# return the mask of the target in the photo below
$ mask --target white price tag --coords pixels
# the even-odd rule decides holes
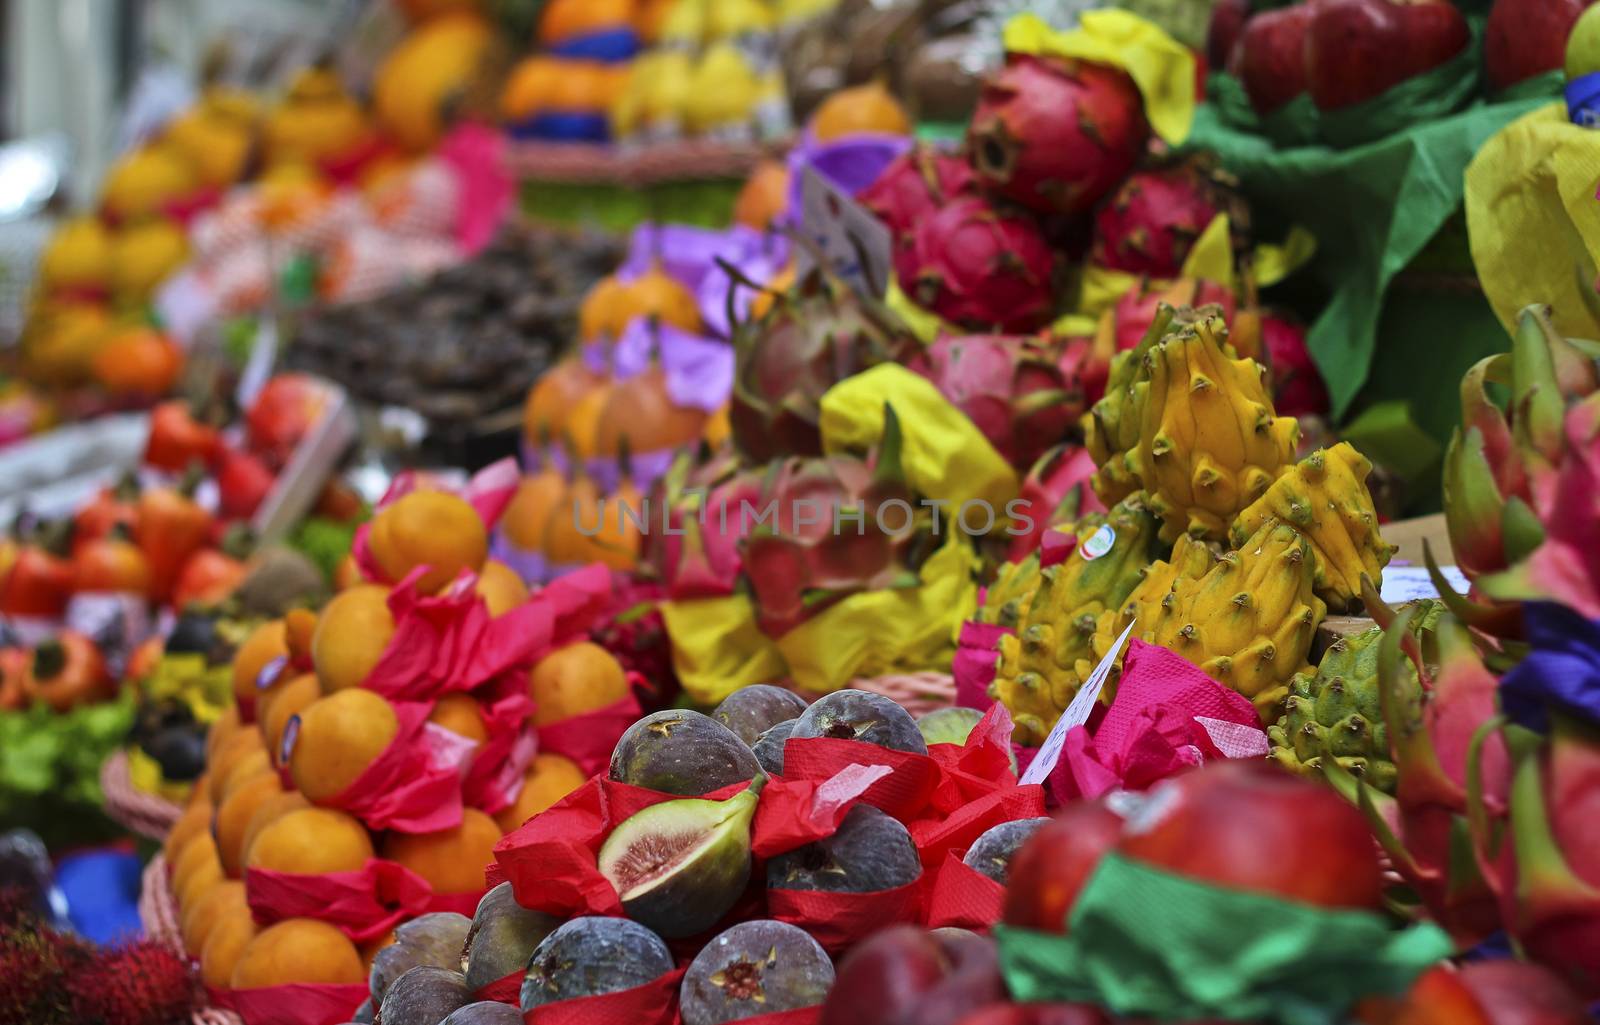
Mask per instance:
[[[1381,589],[1381,598],[1386,604],[1397,605],[1414,600],[1440,597],[1425,566],[1390,567],[1384,568]],[[1465,593],[1470,585],[1466,577],[1455,565],[1439,567],[1443,576],[1458,593]]]
[[[1043,783],[1058,762],[1066,734],[1073,728],[1086,722],[1112,669],[1118,654],[1132,631],[1134,624],[1130,623],[1081,687],[1070,704],[1046,738],[1039,751],[1019,781],[1022,785]]]
[[[269,315],[264,315],[259,319],[257,331],[248,360],[241,372],[236,391],[236,398],[240,409],[248,409],[271,376],[276,361],[278,349],[278,334],[276,321]]]
[[[892,236],[887,227],[851,197],[808,166],[801,173],[801,232],[816,245],[822,257],[836,274],[864,295],[879,299],[885,294],[892,271]],[[810,272],[814,263],[813,254],[803,245],[797,252],[797,271],[801,277]]]

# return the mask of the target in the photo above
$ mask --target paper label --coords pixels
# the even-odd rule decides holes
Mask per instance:
[[[1092,561],[1110,552],[1114,546],[1116,539],[1116,532],[1112,526],[1105,524],[1100,527],[1085,539],[1079,548],[1080,557],[1087,561]]]
[[[851,197],[837,188],[808,165],[801,173],[801,233],[813,242],[832,271],[862,294],[880,299],[886,292],[892,268],[892,236],[887,227]],[[814,256],[804,245],[797,250],[797,275],[803,279],[814,267]]]
[[[1081,687],[1048,736],[1020,780],[1019,785],[1042,784],[1058,762],[1066,734],[1073,728],[1086,722],[1112,669],[1118,654],[1132,631],[1134,624],[1130,623]]]
[[[1430,577],[1426,567],[1396,567],[1390,566],[1383,571],[1381,598],[1387,604],[1396,605],[1417,599],[1438,598],[1439,594]],[[1469,588],[1469,581],[1455,565],[1439,567],[1443,576],[1458,593],[1465,593]]]

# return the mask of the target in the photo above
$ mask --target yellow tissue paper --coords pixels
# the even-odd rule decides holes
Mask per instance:
[[[1556,328],[1568,336],[1595,337],[1600,328],[1578,289],[1592,288],[1600,258],[1600,203],[1595,194],[1600,175],[1600,132],[1571,124],[1563,102],[1555,102],[1508,124],[1482,146],[1466,170],[1464,199],[1472,256],[1487,299],[1509,333],[1520,309],[1537,302],[1552,306]]]
[[[885,402],[893,406],[903,432],[902,460],[910,489],[926,498],[949,503],[942,519],[955,514],[963,503],[976,500],[990,503],[997,521],[1004,516],[1004,506],[1018,495],[1018,476],[965,414],[950,404],[928,380],[899,364],[883,364],[842,381],[823,394],[820,423],[824,452],[867,451],[882,437]]]
[[[885,303],[890,311],[900,318],[916,338],[925,345],[931,344],[943,334],[959,335],[964,333],[916,303],[900,287],[896,278],[892,274],[886,290]]]
[[[1120,68],[1131,77],[1144,97],[1147,118],[1156,134],[1169,143],[1178,145],[1188,137],[1197,104],[1195,56],[1191,50],[1148,21],[1124,10],[1106,9],[1082,12],[1077,30],[1057,31],[1035,14],[1021,14],[1007,23],[1004,33],[1004,46],[1010,52],[1081,59]]]
[[[700,704],[715,704],[735,690],[747,685],[784,679],[788,674],[783,658],[773,640],[758,629],[752,600],[745,594],[726,597],[667,602],[659,606],[671,641],[674,668],[684,689]]]

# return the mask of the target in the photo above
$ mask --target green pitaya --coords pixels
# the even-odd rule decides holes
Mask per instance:
[[[771,309],[762,316],[738,322],[733,338],[737,359],[730,409],[731,432],[740,454],[757,464],[786,456],[820,456],[819,406],[822,395],[838,382],[884,362],[903,362],[917,350],[916,340],[886,307],[863,299],[830,272],[819,268],[791,289],[774,295]]]

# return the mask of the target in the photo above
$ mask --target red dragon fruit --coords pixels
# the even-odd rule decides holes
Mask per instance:
[[[970,330],[995,330],[1007,333],[1026,333],[1043,327],[1053,317],[1054,252],[1032,219],[998,210],[979,196],[966,196],[945,205],[918,225],[910,245],[896,252],[895,267],[900,286],[919,305],[947,321]]]
[[[1131,175],[1096,213],[1092,260],[1101,267],[1159,278],[1176,278],[1196,240],[1218,214],[1232,206],[1222,184],[1192,162],[1165,168],[1144,171]]]
[[[1386,628],[1378,653],[1378,688],[1391,756],[1399,777],[1393,798],[1343,772],[1335,759],[1323,759],[1324,769],[1344,793],[1358,800],[1396,869],[1417,894],[1430,916],[1464,946],[1480,941],[1498,928],[1501,915],[1490,880],[1475,855],[1472,820],[1504,820],[1510,786],[1510,756],[1501,735],[1474,737],[1482,726],[1497,716],[1498,680],[1479,658],[1466,629],[1446,615],[1422,636],[1437,647],[1437,670],[1429,671],[1416,630],[1422,610],[1412,606],[1395,615],[1368,585],[1367,606]],[[1407,670],[1402,659],[1409,659],[1416,678]]]
[[[1234,295],[1216,282],[1187,278],[1168,282],[1155,282],[1145,278],[1129,288],[1111,309],[1102,314],[1098,327],[1102,342],[1109,338],[1118,352],[1136,348],[1155,322],[1159,307],[1163,304],[1179,309],[1186,307],[1194,308],[1214,304],[1220,306],[1225,320],[1232,324],[1237,306]]]
[[[1038,549],[1045,534],[1050,528],[1074,521],[1087,514],[1108,511],[1089,485],[1097,468],[1087,450],[1074,444],[1061,444],[1046,452],[1032,467],[1021,485],[1015,510],[1019,513],[1017,526],[1026,526],[1025,531],[1012,535],[1007,555],[1007,561],[1019,562]]]
[[[905,481],[901,459],[902,433],[892,408],[886,408],[885,426],[875,454],[870,460],[843,454],[811,459],[789,458],[770,467],[758,510],[767,521],[753,527],[739,546],[745,575],[751,585],[761,630],[777,638],[843,597],[860,592],[917,584],[918,580],[910,562],[925,534],[914,517],[917,501]]]
[[[1089,340],[1043,337],[978,336],[942,338],[912,360],[909,367],[935,384],[943,396],[965,413],[1008,462],[1020,469],[1031,466],[1047,448],[1059,441],[1072,429],[1091,402],[1077,372],[1089,359]]]
[[[1320,373],[1310,354],[1305,330],[1298,324],[1276,315],[1266,314],[1260,317],[1261,344],[1272,374],[1274,405],[1279,414],[1294,417],[1327,415],[1330,407],[1328,392]]]
[[[882,305],[866,299],[820,265],[792,289],[774,295],[771,308],[763,317],[738,322],[733,335],[737,364],[728,414],[735,444],[745,459],[755,464],[790,455],[821,455],[821,438],[818,423],[821,396],[841,380],[884,362],[902,362],[914,352],[918,343],[900,321]]]
[[[735,591],[740,567],[738,545],[747,531],[746,517],[740,516],[743,503],[757,509],[763,480],[759,474],[741,470],[731,449],[716,453],[682,453],[652,491],[652,525],[663,521],[666,527],[646,533],[644,557],[666,589],[667,598],[680,600],[731,595]]]
[[[636,690],[647,712],[667,707],[678,698],[680,687],[673,665],[670,641],[659,606],[667,596],[667,589],[659,582],[639,580],[629,574],[613,572],[612,608],[604,620],[591,631],[591,639],[611,653],[641,686]]]
[[[898,244],[907,244],[917,224],[951,199],[970,192],[974,187],[973,172],[965,160],[958,156],[942,153],[927,145],[918,145],[889,164],[874,182],[859,193],[857,199],[890,228]]]
[[[1478,629],[1503,636],[1517,636],[1521,630],[1517,601],[1544,596],[1600,618],[1600,555],[1592,541],[1600,530],[1600,380],[1592,354],[1557,332],[1545,307],[1531,306],[1521,312],[1510,352],[1485,359],[1470,369],[1461,383],[1462,421],[1446,450],[1443,478],[1444,512],[1456,563],[1472,583],[1475,600],[1443,592],[1452,611]],[[1489,393],[1488,382],[1509,380],[1510,404],[1504,411]]]
[[[1012,53],[1004,68],[985,82],[968,132],[969,155],[982,186],[1042,214],[1085,214],[1116,187],[1144,151],[1149,135],[1141,94],[1132,80],[1122,71],[1094,63]]]

